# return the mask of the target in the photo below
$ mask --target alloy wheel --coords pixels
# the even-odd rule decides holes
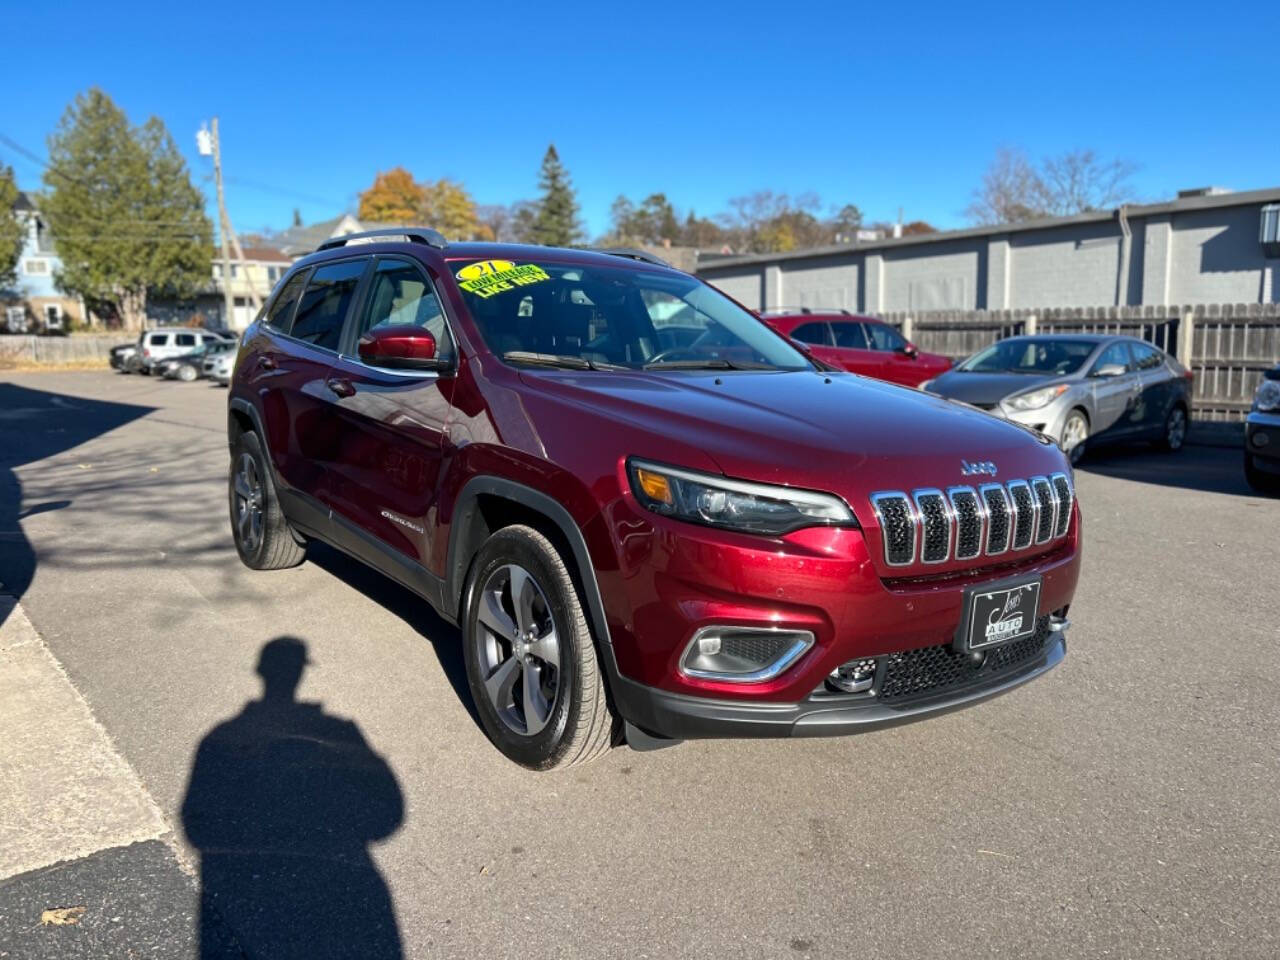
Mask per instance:
[[[242,452],[234,480],[236,526],[241,545],[246,553],[252,554],[262,539],[264,508],[263,486],[256,462],[250,454]]]
[[[1074,413],[1069,416],[1064,426],[1061,446],[1072,464],[1076,464],[1083,455],[1088,435],[1088,426],[1083,416],[1078,413]]]
[[[476,641],[485,692],[496,713],[511,731],[522,736],[535,736],[546,726],[555,709],[560,693],[560,646],[555,623],[545,594],[530,572],[517,564],[505,564],[491,572],[480,592]]]

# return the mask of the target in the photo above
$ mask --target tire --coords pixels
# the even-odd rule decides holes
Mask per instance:
[[[1089,420],[1084,411],[1079,408],[1074,408],[1068,414],[1063,424],[1060,445],[1073,466],[1080,462],[1087,450],[1089,434]],[[1072,440],[1071,446],[1066,445]]]
[[[1274,474],[1264,472],[1255,465],[1253,455],[1246,451],[1244,455],[1244,470],[1246,481],[1253,490],[1263,495],[1280,496],[1280,477]]]
[[[472,564],[464,593],[463,638],[465,662],[471,693],[488,739],[509,759],[535,771],[564,768],[592,761],[607,753],[619,730],[619,722],[608,704],[602,674],[583,606],[566,564],[550,540],[529,526],[517,525],[501,529],[485,542]]]
[[[280,569],[296,566],[304,560],[305,550],[292,533],[280,507],[271,473],[258,436],[252,432],[245,432],[237,439],[233,452],[228,482],[230,517],[233,537],[238,555],[245,565],[256,570]]]
[[[194,382],[198,377],[198,373],[195,368],[188,365],[183,365],[178,368],[177,375],[177,379],[183,382]]]
[[[1188,426],[1188,418],[1186,409],[1180,405],[1175,405],[1167,415],[1161,436],[1157,441],[1159,448],[1167,452],[1173,453],[1181,450],[1184,445]]]

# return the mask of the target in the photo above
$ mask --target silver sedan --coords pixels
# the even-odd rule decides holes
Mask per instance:
[[[1185,441],[1191,402],[1191,373],[1178,361],[1148,342],[1124,336],[1054,334],[1010,337],[980,351],[921,387],[929,392],[973,405],[1001,417],[1024,424],[1053,437],[1075,464],[1090,444],[1112,441],[1153,440],[1169,450],[1179,450]]]

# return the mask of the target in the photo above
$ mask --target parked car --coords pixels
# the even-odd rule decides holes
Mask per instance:
[[[947,370],[952,362],[943,356],[921,352],[894,328],[876,319],[844,313],[818,313],[787,308],[761,312],[760,317],[774,329],[805,345],[814,356],[835,368],[906,386],[915,387]]]
[[[140,336],[137,366],[138,372],[149,375],[155,372],[155,368],[161,361],[191,352],[199,346],[211,343],[232,341],[231,335],[220,332],[193,328],[161,328],[142,332]]]
[[[234,369],[236,355],[234,350],[218,354],[210,359],[206,359],[204,367],[204,374],[214,383],[220,386],[228,386]]]
[[[1093,444],[1117,441],[1150,440],[1173,452],[1184,446],[1189,419],[1192,374],[1178,361],[1150,343],[1126,336],[1056,334],[1010,337],[972,355],[921,388],[938,395],[959,400],[1030,427],[1053,438],[1076,464]]]
[[[506,757],[539,770],[597,758],[620,734],[640,749],[682,738],[850,734],[932,716],[994,696],[1048,672],[1065,657],[1066,616],[1080,571],[1080,523],[1068,460],[1049,439],[955,403],[842,372],[822,371],[756,317],[698,279],[641,256],[491,243],[448,243],[434,230],[402,228],[334,239],[294,265],[243,337],[231,385],[228,414],[230,523],[238,555],[252,569],[299,564],[308,538],[329,542],[418,594],[459,628],[465,667],[483,729]],[[653,308],[679,300],[704,333],[685,346],[659,348]]]
[[[109,352],[109,361],[111,368],[116,369],[123,373],[130,373],[134,372],[130,362],[139,349],[137,342],[132,342],[112,347]]]
[[[160,361],[155,368],[155,373],[167,379],[176,379],[186,382],[192,382],[204,375],[204,365],[207,360],[234,349],[237,342],[233,340],[220,340],[205,344],[188,353]]]
[[[1246,478],[1251,487],[1263,493],[1280,493],[1280,364],[1265,373],[1256,393],[1251,410],[1246,419],[1244,465]]]

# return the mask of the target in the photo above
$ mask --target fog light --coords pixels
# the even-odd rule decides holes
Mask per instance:
[[[1254,446],[1260,448],[1267,446],[1270,440],[1268,432],[1260,431],[1254,435],[1253,440]]]
[[[867,658],[848,662],[836,668],[828,677],[828,683],[838,690],[849,693],[858,693],[870,691],[874,680],[877,662],[874,658]]]
[[[729,626],[711,626],[700,629],[690,641],[681,658],[680,673],[693,678],[738,683],[760,683],[778,676],[798,660],[814,643],[814,635],[809,631]]]

